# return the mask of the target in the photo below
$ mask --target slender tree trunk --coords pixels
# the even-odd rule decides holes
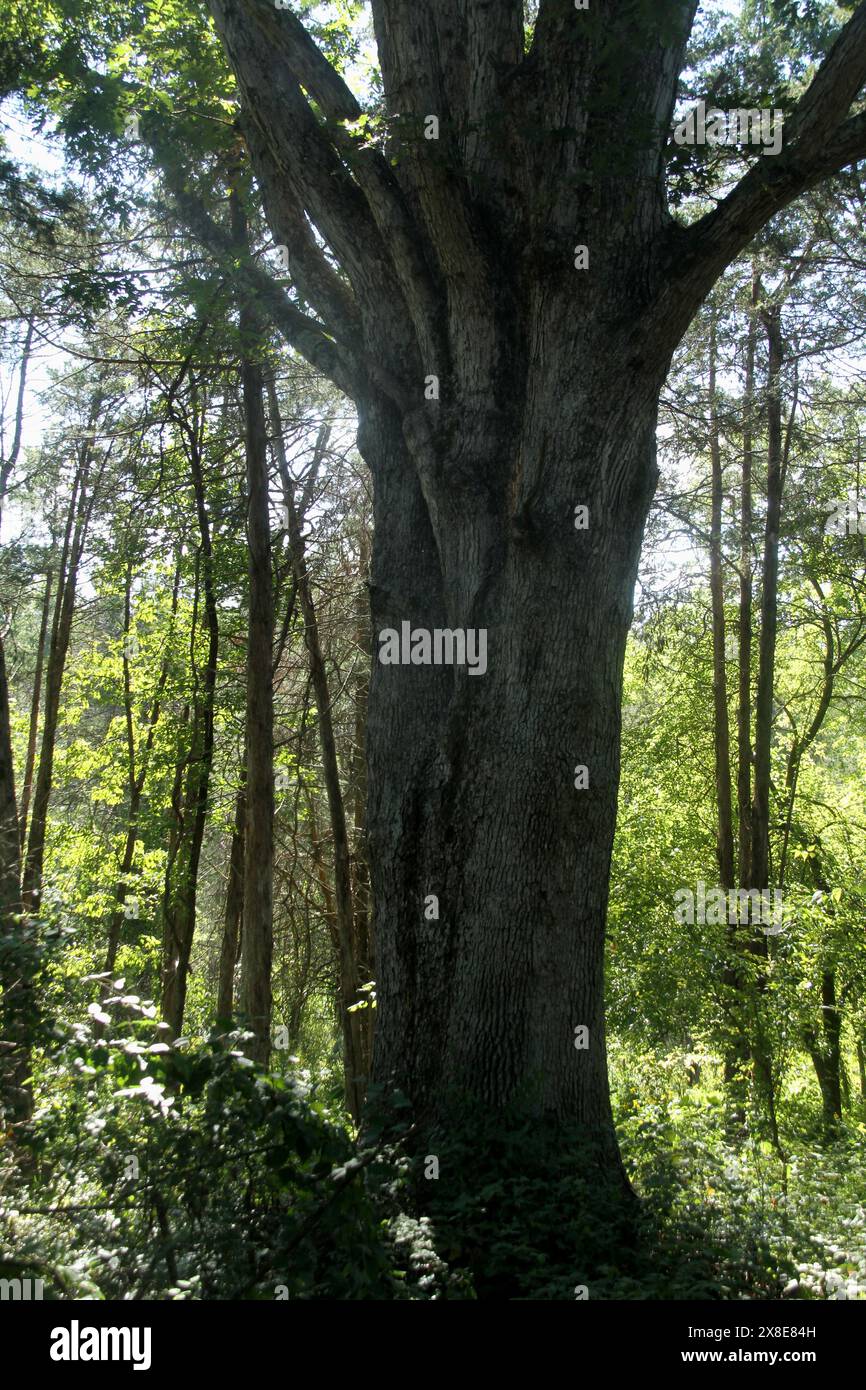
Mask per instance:
[[[711,480],[710,568],[713,640],[714,747],[717,808],[717,853],[721,886],[727,891],[734,886],[734,847],[731,781],[730,739],[727,687],[725,598],[722,559],[722,522],[723,480],[716,387],[717,343],[715,312],[710,327],[709,360],[709,389]]]
[[[365,745],[368,703],[371,650],[368,597],[366,583],[369,565],[369,545],[366,531],[362,529],[359,558],[360,575],[365,582],[357,587],[355,613],[356,625],[355,638],[358,654],[353,693],[354,719],[354,736],[350,772],[353,828],[352,869],[352,897],[354,912],[354,951],[357,973],[362,984],[374,978],[374,945],[371,937],[369,869],[366,847],[366,820],[367,786]],[[375,1011],[369,1007],[360,1011],[361,1035],[365,1077],[371,1073]]]
[[[804,1028],[803,1039],[812,1061],[822,1100],[822,1115],[825,1137],[831,1141],[838,1130],[842,1115],[843,1090],[846,1084],[842,1051],[842,1005],[837,997],[835,972],[827,967],[822,973],[820,1006],[817,1025]],[[819,853],[814,853],[808,859],[814,886],[828,897],[831,890]],[[819,728],[824,716],[821,699],[815,717]],[[811,743],[811,729],[806,735]],[[812,843],[811,834],[805,843]]]
[[[241,930],[243,916],[246,803],[245,776],[236,794],[234,822],[231,841],[225,903],[223,934],[220,958],[216,1018],[219,1026],[230,1026],[234,1012],[234,980],[242,937]]]
[[[752,755],[751,722],[752,700],[752,597],[753,575],[752,544],[752,483],[755,394],[755,365],[757,346],[757,308],[761,293],[759,276],[753,268],[746,346],[742,472],[740,494],[740,537],[738,638],[739,671],[737,725],[738,881],[742,889],[750,886],[751,840],[751,777]]]
[[[129,876],[132,869],[139,830],[139,819],[147,771],[161,710],[161,703],[169,671],[171,641],[178,608],[181,566],[178,558],[173,581],[170,625],[165,654],[147,720],[147,730],[137,765],[129,655],[124,649],[124,703],[127,738],[127,776],[129,795],[126,832],[123,852],[119,863],[115,893],[116,906],[110,921],[104,970],[110,972],[114,970],[129,893]],[[125,634],[129,634],[131,617],[130,606],[130,571],[125,598]]]
[[[28,927],[24,916],[20,885],[20,846],[10,725],[9,697],[3,640],[0,632],[0,1005],[0,1128],[4,1120],[12,1124],[30,1119],[32,1102],[29,1028],[32,1022],[33,996],[26,955]]]
[[[3,913],[4,929],[11,930],[11,918],[21,911],[20,872],[20,843],[17,830],[17,812],[9,698],[3,639],[0,631],[0,907]],[[14,845],[11,836],[11,817],[15,814],[16,832]]]
[[[837,1004],[834,973],[826,970],[822,976],[822,1003],[820,1031],[813,1029],[806,1030],[805,1038],[815,1071],[822,1099],[823,1126],[826,1138],[831,1139],[838,1130],[842,1117],[841,1048],[842,1017]]]
[[[24,914],[21,890],[21,849],[11,728],[11,715],[3,630],[0,625],[0,1129],[4,1128],[7,1117],[12,1123],[29,1120],[32,1110],[30,1026],[32,1022],[33,992],[26,952],[30,927]],[[9,455],[0,461],[0,521],[12,473],[21,449],[26,379],[34,327],[32,318],[28,323],[20,366],[13,439]]]
[[[37,906],[41,892],[44,853],[62,683],[71,637],[76,598],[78,575],[90,518],[98,487],[98,480],[91,489],[89,483],[92,464],[92,445],[89,436],[98,418],[102,400],[97,398],[91,407],[87,438],[82,447],[69,507],[63,553],[59,574],[47,667],[43,730],[23,874],[23,894],[25,906],[31,911]]]
[[[33,341],[35,320],[31,317],[28,321],[20,360],[12,443],[8,455],[0,459],[0,510],[5,500],[10,479],[20,454],[22,440],[26,383]]]
[[[162,994],[162,1018],[166,1021],[172,1011],[176,1012],[174,997],[174,977],[177,957],[174,927],[176,887],[182,855],[185,851],[186,829],[183,797],[185,773],[189,759],[194,753],[197,733],[192,720],[196,717],[188,704],[183,711],[181,726],[191,725],[190,752],[176,763],[170,796],[170,817],[167,835],[168,839],[161,905],[162,925],[163,929],[161,982]],[[198,602],[198,579],[197,575],[193,622],[193,641],[195,633]]]
[[[781,374],[784,358],[779,306],[773,305],[764,310],[761,315],[768,339],[768,388],[767,505],[762,572],[761,619],[755,727],[755,760],[751,850],[751,887],[762,889],[769,885],[770,841],[769,831],[773,704],[778,613],[778,563],[781,510],[785,476],[782,419]]]
[[[341,1014],[347,1108],[354,1119],[359,1119],[367,1084],[364,1010],[354,1010],[351,1006],[364,1000],[358,989],[365,982],[356,953],[356,927],[352,888],[351,856],[344,799],[340,778],[332,711],[332,701],[306,559],[306,550],[296,505],[293,484],[283,448],[278,403],[272,382],[268,383],[272,433],[286,501],[290,551],[298,596],[305,627],[305,641],[309,656],[311,680],[316,704],[321,757],[332,832],[334,860],[334,903],[337,934]],[[317,472],[329,440],[329,427],[323,426],[317,441],[313,471]]]
[[[726,630],[722,543],[723,474],[719,430],[716,377],[717,369],[717,334],[714,310],[710,326],[709,357],[709,420],[711,479],[710,564],[713,642],[714,753],[717,809],[717,856],[721,885],[726,893],[735,886],[735,860],[731,779],[730,737],[726,661]],[[729,1035],[725,1057],[725,1079],[733,1105],[729,1120],[733,1130],[740,1130],[745,1117],[746,1089],[745,1069],[749,1055],[748,1033],[744,1007],[744,981],[738,958],[739,952],[736,925],[729,925],[727,931],[730,959],[723,972],[724,1002],[728,1018]]]
[[[246,1026],[254,1033],[249,1055],[266,1066],[269,1060],[271,1043],[273,926],[274,810],[273,650],[274,642],[274,605],[270,532],[267,433],[263,400],[264,381],[259,356],[263,337],[256,313],[244,308],[240,313],[244,356],[242,369],[248,509],[249,618],[247,660],[246,739],[246,795],[240,1009]],[[237,203],[235,207],[235,235],[246,237],[246,231]]]
[[[778,305],[770,305],[760,312],[768,343],[767,431],[767,504],[762,571],[761,610],[754,745],[754,787],[751,817],[750,887],[759,891],[769,887],[770,863],[770,802],[775,664],[778,615],[778,555],[784,473],[781,382],[784,351],[781,329],[781,311]],[[770,1048],[763,1029],[760,1004],[765,982],[759,977],[754,993],[753,1028],[753,1057],[757,1084],[767,1109],[774,1146],[780,1149]],[[753,926],[749,949],[760,958],[768,957],[767,936],[757,936]]]
[[[207,648],[204,670],[199,678],[195,663],[195,620],[191,640],[191,659],[196,685],[191,724],[191,739],[183,801],[183,818],[167,894],[165,920],[162,1013],[174,1036],[182,1032],[189,968],[196,921],[199,865],[207,815],[214,744],[214,708],[219,642],[219,629],[215,590],[211,530],[206,504],[201,449],[204,422],[194,387],[192,392],[193,420],[180,420],[187,441],[192,487],[200,539],[199,556]]]
[[[53,572],[49,569],[46,574],[46,580],[42,606],[32,693],[27,747],[19,817],[20,821],[20,838],[22,851],[25,847],[27,835],[27,824],[35,763],[38,733],[43,671],[48,623],[51,605],[51,596],[53,581]]]
[[[162,1016],[175,1038],[182,1033],[191,956],[197,916],[198,873],[206,819],[212,744],[209,749],[204,708],[198,707],[193,710],[191,726],[191,743],[185,769],[180,768],[178,780],[182,815],[166,898],[163,950]]]

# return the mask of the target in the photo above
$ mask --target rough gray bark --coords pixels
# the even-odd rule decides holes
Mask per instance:
[[[803,100],[786,149],[772,164],[762,157],[731,194],[689,230],[676,226],[664,206],[664,145],[695,7],[598,3],[583,13],[565,0],[542,0],[531,50],[523,54],[522,0],[443,0],[432,6],[373,0],[372,10],[388,112],[406,118],[384,152],[347,129],[360,107],[294,15],[257,0],[208,2],[238,82],[242,127],[276,240],[288,246],[294,286],[314,313],[281,319],[285,335],[357,400],[360,445],[374,478],[375,533],[371,591],[374,643],[384,627],[487,628],[490,668],[482,678],[456,668],[373,666],[370,694],[368,836],[374,899],[379,1009],[374,1069],[377,1080],[405,1090],[423,1121],[442,1117],[451,1099],[586,1122],[615,1153],[606,1076],[602,998],[603,939],[618,778],[621,673],[642,531],[654,484],[657,399],[673,349],[720,272],[775,212],[826,175],[866,153],[866,117],[844,118],[866,74],[866,4],[858,7]],[[192,208],[202,238],[219,250],[219,233]],[[440,140],[423,139],[426,115],[440,118]],[[439,896],[440,920],[424,920],[424,899]],[[575,245],[589,247],[589,270],[575,268]],[[572,1046],[579,1025],[590,1027],[589,1050]],[[576,505],[589,507],[589,529],[575,530]],[[338,275],[310,229],[314,226],[344,273]],[[588,767],[589,789],[575,789],[575,766]],[[439,379],[439,400],[424,395],[433,375]]]

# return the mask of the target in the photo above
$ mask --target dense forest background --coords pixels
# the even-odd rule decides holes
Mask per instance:
[[[636,1205],[599,1187],[574,1135],[536,1155],[532,1123],[481,1111],[417,1144],[412,1105],[368,1084],[377,1013],[377,959],[368,853],[365,742],[370,671],[379,647],[369,614],[374,505],[351,400],[287,341],[284,320],[310,311],[286,247],[275,244],[235,121],[235,81],[204,7],[190,0],[131,7],[32,1],[3,20],[0,258],[0,582],[2,797],[0,1275],[43,1278],[47,1297],[148,1299],[335,1298],[866,1298],[866,480],[866,188],[861,164],[817,185],[774,219],[721,276],[674,355],[658,430],[659,483],[647,526],[624,674],[621,780],[605,954],[607,1049],[617,1135]],[[852,5],[747,2],[699,13],[679,102],[792,110]],[[360,125],[375,143],[386,121],[366,5],[293,6],[365,106]],[[744,150],[670,146],[668,195],[684,221],[697,220],[743,170]],[[781,914],[762,928],[726,908],[754,886],[759,854]],[[428,884],[418,931],[436,932],[440,901]]]

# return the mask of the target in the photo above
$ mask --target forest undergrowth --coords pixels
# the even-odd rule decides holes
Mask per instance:
[[[615,1116],[623,1158],[637,1201],[624,1200],[614,1181],[608,1190],[579,1133],[474,1114],[440,1135],[435,1163],[412,1149],[413,1126],[408,1104],[391,1099],[358,1137],[343,1113],[339,1059],[311,1035],[308,1057],[277,1053],[271,1075],[244,1056],[242,1032],[165,1043],[152,1004],[125,992],[125,980],[82,977],[55,1013],[37,1022],[36,1107],[25,1145],[7,1138],[0,1149],[0,1275],[43,1279],[45,1298],[137,1299],[675,1299],[866,1299],[865,1123],[852,1108],[832,1138],[823,1133],[820,1103],[805,1067],[792,1070],[779,1103],[781,1153],[747,1121],[732,1135],[719,1059],[707,1054],[639,1052],[613,1038],[610,1047]],[[45,997],[58,1003],[47,967]]]

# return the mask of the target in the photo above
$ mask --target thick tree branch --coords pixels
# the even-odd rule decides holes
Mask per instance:
[[[852,103],[866,80],[866,4],[862,2],[838,36],[812,82],[800,101],[790,126],[790,134],[801,160],[820,157],[822,148],[844,120]]]
[[[353,352],[359,351],[362,334],[361,317],[351,289],[330,263],[316,239],[308,221],[282,180],[268,145],[255,124],[245,120],[241,124],[260,183],[267,219],[277,241],[286,246],[290,261],[289,268],[293,282],[302,298],[310,303],[332,333]]]
[[[646,95],[656,95],[658,71],[670,67],[669,55],[678,55],[671,98],[698,7],[698,0],[666,0],[665,4],[648,5],[641,0],[592,0],[588,10],[576,10],[573,0],[541,0],[530,55],[531,66],[539,75],[542,102],[550,114],[565,112],[564,99],[592,97],[592,104],[605,103],[609,113],[625,116],[644,107]],[[594,94],[587,90],[589,81],[597,88]]]
[[[362,189],[384,245],[388,246],[396,273],[409,308],[421,348],[425,370],[440,373],[444,367],[434,339],[437,294],[420,247],[421,229],[415,226],[392,171],[379,150],[345,128],[345,123],[357,120],[363,111],[347,84],[322,53],[298,18],[289,11],[276,12],[270,0],[252,0],[261,16],[259,22],[304,89],[313,97],[325,118],[332,141]],[[290,198],[269,195],[279,226],[288,222]],[[264,141],[257,139],[254,156],[257,165],[263,169],[268,158]],[[264,176],[265,191],[278,187],[274,179]],[[510,4],[520,4],[522,0],[509,0]]]
[[[537,209],[541,223],[569,232],[581,214],[590,227],[596,223],[596,200],[615,201],[632,224],[640,223],[646,242],[658,236],[660,212],[656,188],[687,43],[697,8],[697,0],[668,0],[663,4],[648,4],[643,0],[593,0],[588,10],[577,10],[572,0],[542,0],[528,62],[529,75],[519,77],[529,122],[542,133],[543,145],[534,137],[528,148],[530,167],[541,161],[556,174],[541,187],[547,202]]]
[[[266,36],[272,51],[281,54],[302,86],[316,102],[327,119],[355,121],[362,113],[360,105],[345,82],[322,53],[298,18],[290,10],[277,11],[271,0],[248,0],[248,6],[260,31]]]
[[[230,274],[240,279],[249,291],[260,299],[265,310],[284,337],[309,363],[353,399],[357,399],[363,385],[363,375],[360,364],[347,347],[332,340],[315,320],[302,313],[289,299],[268,273],[251,260],[239,260],[237,250],[229,233],[212,218],[197,195],[182,187],[178,179],[166,172],[166,179],[183,221],[197,239]]]
[[[429,263],[424,250],[429,247],[424,227],[413,216],[407,201],[388,164],[379,150],[356,139],[343,127],[335,138],[362,189],[383,241],[388,247],[393,267],[413,322],[424,372],[444,376],[446,371],[445,351],[439,331],[444,293],[429,270],[434,258],[428,248]]]
[[[489,395],[495,367],[493,346],[496,340],[492,276],[483,249],[487,240],[470,205],[462,147],[468,118],[468,96],[465,90],[465,58],[458,62],[452,51],[454,35],[462,31],[453,0],[445,0],[434,15],[431,6],[407,6],[407,0],[372,0],[373,19],[390,115],[395,121],[409,117],[413,126],[403,139],[396,135],[392,146],[399,155],[398,178],[409,191],[424,226],[427,247],[433,248],[437,261],[436,269],[447,286],[447,323],[452,369],[463,374],[460,386],[463,395]],[[429,115],[439,119],[438,139],[425,139],[421,127]],[[464,337],[485,349],[470,355],[454,349]],[[450,56],[457,67],[446,80]]]
[[[259,22],[304,89],[313,97],[325,118],[328,134],[363,192],[384,244],[388,247],[398,280],[411,313],[426,370],[439,373],[443,369],[433,330],[437,316],[437,292],[422,250],[423,229],[416,225],[391,168],[378,148],[346,128],[346,122],[356,121],[363,111],[345,81],[326,59],[298,18],[289,11],[276,12],[270,0],[252,0],[261,16]],[[265,166],[265,141],[257,140],[254,156],[257,165]],[[289,198],[280,200],[280,221],[285,220]],[[509,6],[521,9],[522,0],[508,0]]]
[[[467,85],[465,42],[458,51],[463,28],[457,0],[439,0],[436,6],[415,4],[413,0],[371,0],[375,36],[385,88],[393,111],[421,118],[430,114],[438,115],[443,124],[454,128],[464,123],[467,115],[466,97]],[[445,70],[450,58],[454,69],[447,76]]]
[[[387,251],[362,192],[303,93],[287,52],[296,57],[301,47],[284,42],[275,49],[271,21],[286,18],[275,11],[271,16],[259,0],[232,4],[225,0],[209,0],[209,7],[235,73],[241,100],[245,131],[256,126],[260,139],[255,148],[268,147],[271,158],[267,169],[257,168],[262,184],[269,184],[272,198],[289,194],[307,214],[348,276],[363,317],[367,351],[383,357],[385,368],[393,377],[413,368],[414,336]],[[334,110],[339,108],[336,82],[326,89],[321,58],[312,77]],[[301,65],[307,73],[313,61],[308,47],[301,55]]]

